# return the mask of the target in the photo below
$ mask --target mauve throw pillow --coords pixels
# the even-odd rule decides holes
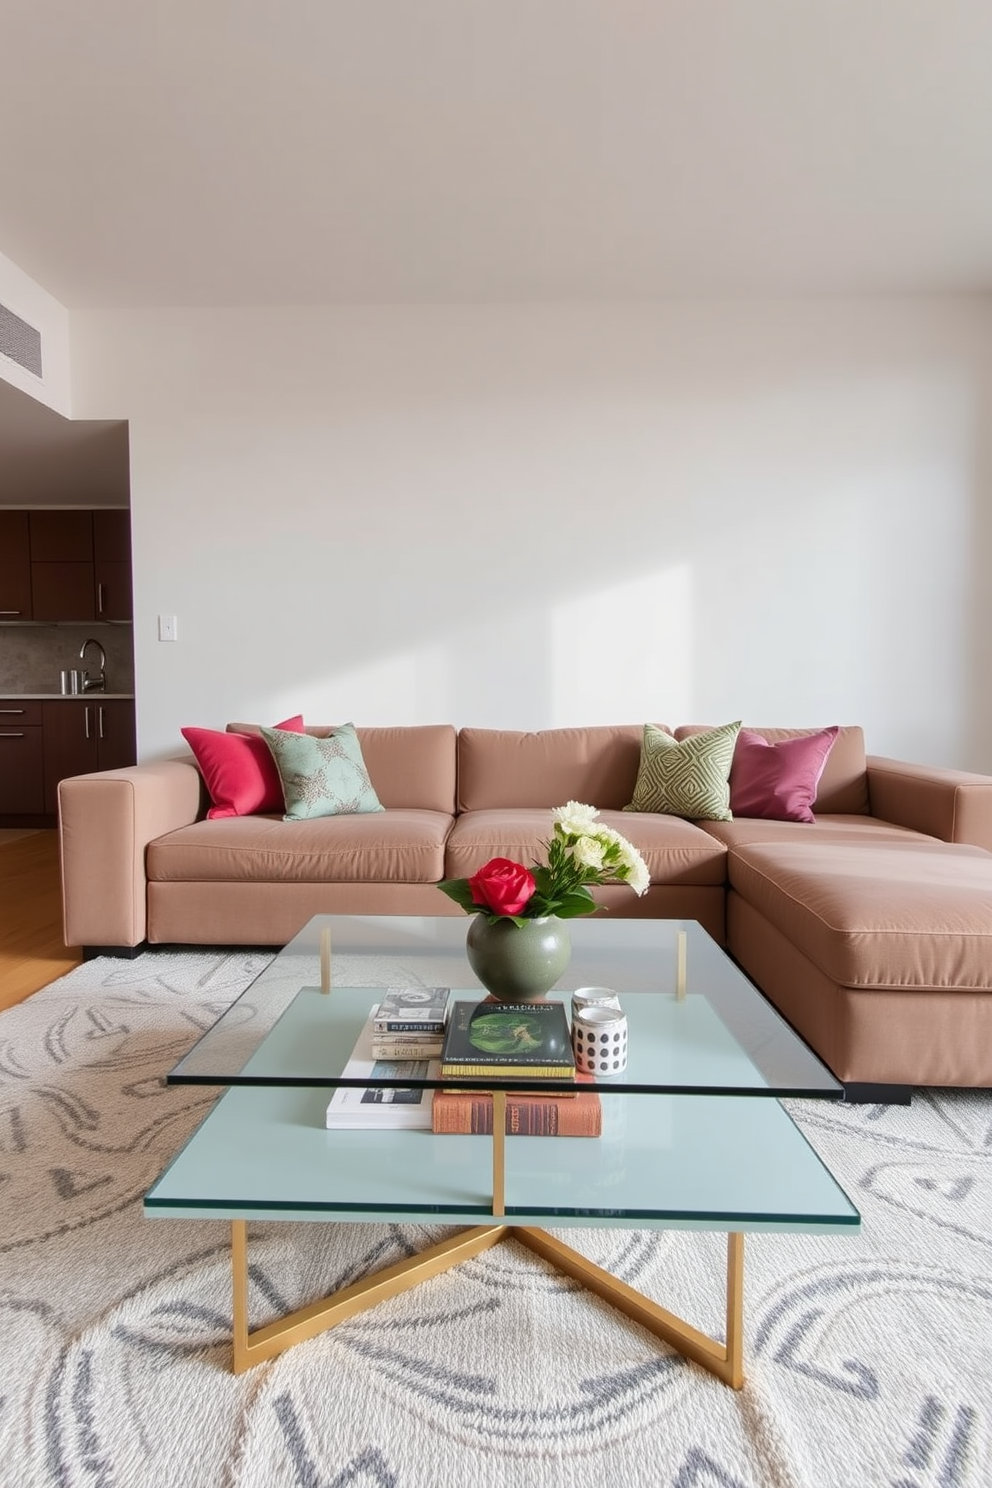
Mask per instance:
[[[815,821],[812,806],[828,756],[839,731],[835,726],[806,735],[771,743],[753,731],[742,729],[737,739],[730,775],[730,802],[733,816],[811,823]]]
[[[180,729],[194,755],[212,802],[206,816],[210,819],[284,811],[284,801],[281,780],[270,750],[260,735],[235,734],[193,727]],[[297,715],[276,725],[279,730],[295,733],[304,732],[303,715]]]

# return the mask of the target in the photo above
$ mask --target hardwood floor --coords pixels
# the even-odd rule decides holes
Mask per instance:
[[[82,959],[80,948],[66,948],[62,942],[61,897],[57,834],[54,830],[44,830],[0,844],[0,1008],[11,1006],[79,964]]]

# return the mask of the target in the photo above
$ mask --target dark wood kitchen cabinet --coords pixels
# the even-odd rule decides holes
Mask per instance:
[[[54,621],[130,620],[133,614],[131,584],[130,513],[127,509],[101,509],[93,510],[39,510],[28,512],[30,533],[31,599],[34,620]]]
[[[43,702],[45,812],[57,813],[57,791],[59,782],[68,776],[135,764],[136,758],[134,703],[129,699],[102,699],[99,694],[90,694],[79,699]]]
[[[98,769],[105,770],[122,768],[136,764],[135,706],[132,700],[112,699],[102,702],[96,697],[91,705],[96,711]]]
[[[89,620],[95,619],[92,512],[86,510],[37,510],[29,513],[30,530],[33,619],[46,621]]]
[[[125,509],[93,510],[94,585],[94,611],[96,619],[112,621],[131,620],[133,613],[132,588],[132,565],[130,531],[130,512]]]
[[[36,701],[0,698],[0,818],[10,814],[37,816],[45,811],[44,791],[42,705]]]
[[[84,509],[37,509],[29,511],[32,562],[93,562],[93,534],[92,511]]]
[[[21,510],[0,510],[0,620],[22,621],[32,619],[31,568],[28,512]]]

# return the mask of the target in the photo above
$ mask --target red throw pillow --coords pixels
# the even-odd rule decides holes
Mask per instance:
[[[193,727],[180,729],[194,755],[212,801],[207,814],[208,819],[284,811],[284,800],[280,778],[272,756],[263,738],[257,735],[235,734]],[[304,733],[302,714],[274,725],[278,729]]]
[[[737,740],[729,779],[731,812],[735,816],[812,823],[815,819],[812,806],[827,758],[839,731],[839,727],[832,727],[817,732],[771,743],[755,732],[742,729]]]

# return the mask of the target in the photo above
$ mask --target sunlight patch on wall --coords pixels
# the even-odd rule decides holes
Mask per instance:
[[[555,726],[653,721],[675,723],[693,716],[693,593],[691,565],[682,564],[602,589],[585,591],[573,600],[557,604],[551,612],[551,671],[553,691],[552,721]]]

